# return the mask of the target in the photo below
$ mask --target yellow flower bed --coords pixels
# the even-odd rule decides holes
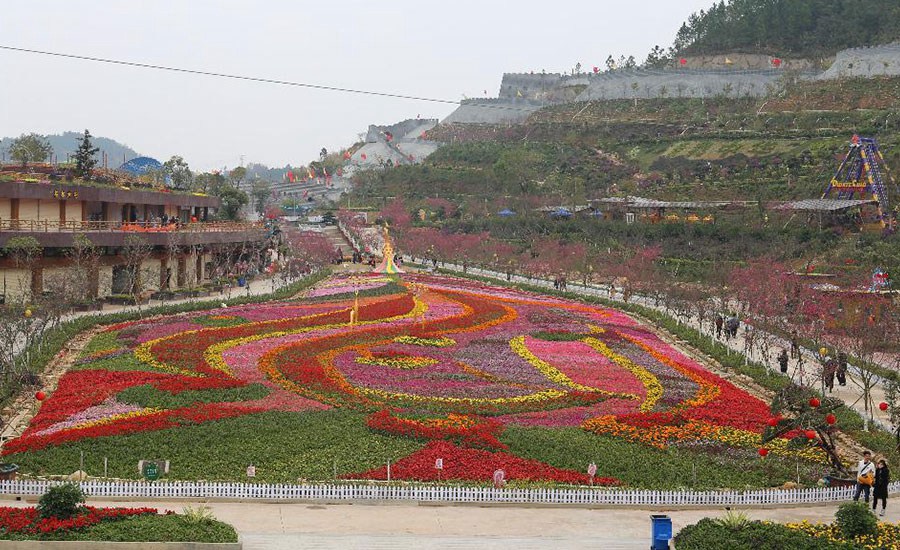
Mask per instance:
[[[877,524],[877,534],[868,536],[863,536],[853,541],[861,550],[883,550],[900,548],[900,525],[882,522]],[[801,531],[813,537],[835,542],[849,542],[842,538],[841,533],[834,524],[812,523],[805,521],[798,523],[787,523],[786,527]]]

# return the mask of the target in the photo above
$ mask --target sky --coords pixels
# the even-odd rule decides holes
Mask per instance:
[[[515,2],[396,0],[291,1],[285,0],[30,0],[4,3],[0,16],[0,45],[225,73],[452,100],[497,95],[503,72],[569,72],[579,61],[583,67],[602,66],[609,55],[633,55],[641,62],[654,45],[669,46],[682,22],[692,13],[712,5],[712,0],[553,1],[519,0]],[[113,138],[142,153],[164,161],[173,155],[182,155],[194,170],[222,169],[252,162],[273,166],[302,165],[316,159],[322,146],[333,151],[354,144],[370,124],[388,124],[409,118],[444,118],[454,109],[453,105],[338,93],[149,70],[0,50],[0,137],[32,132],[47,134],[88,129],[95,135]]]

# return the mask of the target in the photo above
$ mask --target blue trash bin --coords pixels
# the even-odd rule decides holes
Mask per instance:
[[[651,515],[651,525],[652,537],[651,550],[669,550],[669,542],[672,538],[673,532],[672,525],[672,521],[670,517],[666,515]]]
[[[246,284],[246,279],[242,277],[239,277],[237,282],[239,287],[244,287]]]

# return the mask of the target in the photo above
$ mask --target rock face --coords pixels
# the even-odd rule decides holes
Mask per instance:
[[[900,75],[900,41],[887,45],[844,50],[838,53],[832,66],[818,77],[821,80],[835,79],[849,77],[862,77],[895,76]]]
[[[354,152],[350,160],[350,165],[347,170],[348,175],[353,173],[356,168],[373,168],[382,166],[389,161],[393,165],[412,164],[419,163],[438,148],[439,144],[424,139],[423,134],[437,125],[439,120],[433,119],[410,119],[391,125],[370,125],[366,135],[366,144]]]

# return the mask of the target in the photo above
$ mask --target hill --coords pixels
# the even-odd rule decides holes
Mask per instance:
[[[99,136],[92,136],[93,145],[101,150],[97,155],[107,154],[110,168],[116,168],[126,161],[136,157],[143,156],[130,147],[111,138]],[[44,136],[53,148],[53,153],[60,162],[65,161],[68,155],[73,155],[83,134],[79,132],[68,131],[61,134],[54,134]],[[18,136],[0,138],[0,151],[6,151],[11,144]]]
[[[842,49],[888,43],[900,39],[900,5],[894,0],[729,0],[715,3],[707,10],[691,15],[677,33],[673,48],[678,55],[703,55],[733,52],[762,53],[786,56],[820,58],[832,55]]]

